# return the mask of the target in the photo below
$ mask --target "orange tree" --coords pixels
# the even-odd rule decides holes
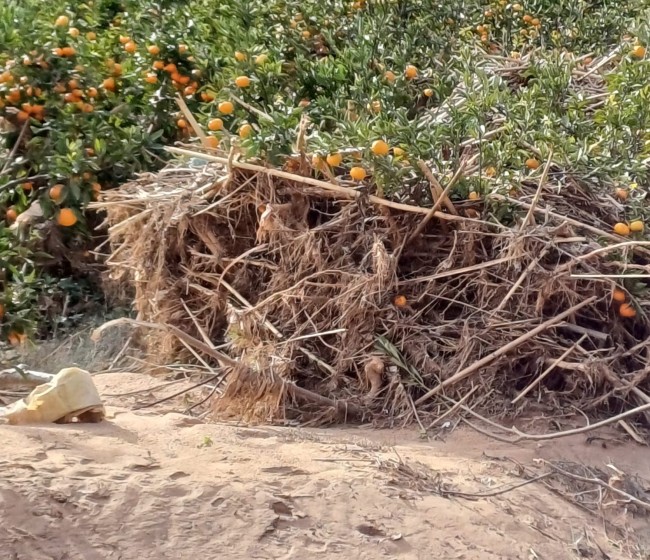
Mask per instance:
[[[38,304],[39,282],[53,290],[40,265],[17,266],[35,246],[5,228],[37,200],[67,244],[91,233],[83,209],[103,190],[164,162],[163,144],[190,137],[187,121],[178,112],[174,97],[180,93],[210,135],[210,146],[238,142],[248,155],[285,165],[304,113],[310,118],[306,147],[312,154],[316,174],[326,164],[334,174],[361,180],[369,176],[386,196],[407,197],[421,180],[415,159],[427,159],[441,175],[455,171],[465,141],[479,140],[481,173],[459,181],[452,198],[478,197],[489,188],[508,192],[514,184],[535,173],[550,150],[570,173],[589,179],[595,188],[626,188],[647,183],[647,162],[650,155],[649,64],[646,59],[648,0],[630,0],[623,11],[614,3],[574,3],[540,0],[517,3],[500,0],[452,0],[441,4],[432,0],[357,1],[275,0],[94,0],[76,5],[62,0],[6,0],[0,8],[0,100],[5,151],[0,153],[0,208],[5,225],[0,231],[0,259],[4,334],[25,332]],[[588,75],[592,57],[607,56],[614,66],[605,78],[606,93],[594,101],[575,80],[575,69]],[[526,60],[525,69],[511,80],[489,69],[490,57]],[[640,188],[629,200],[629,218],[643,218],[646,212]],[[489,142],[480,142],[485,133],[500,128]]]

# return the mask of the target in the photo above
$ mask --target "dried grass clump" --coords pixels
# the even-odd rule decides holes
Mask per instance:
[[[635,302],[640,311],[634,321],[620,318],[610,300],[614,280],[601,275],[619,273],[631,265],[646,270],[649,252],[642,245],[626,244],[608,234],[608,207],[597,199],[585,206],[585,191],[575,184],[560,198],[548,189],[525,184],[518,199],[495,194],[489,200],[450,205],[457,214],[386,201],[347,187],[205,155],[216,162],[196,169],[168,169],[107,193],[102,205],[107,213],[111,246],[110,275],[116,290],[130,286],[139,320],[177,327],[198,341],[220,347],[237,365],[215,407],[220,412],[265,420],[300,417],[320,422],[353,415],[399,423],[441,414],[455,400],[495,416],[518,415],[534,400],[553,407],[575,406],[590,414],[619,412],[650,400],[647,363],[649,325],[640,300]],[[154,333],[144,339],[151,360],[159,363],[191,355],[188,343],[175,335]],[[509,207],[515,226],[496,222],[497,208]],[[198,351],[199,359],[218,364],[219,353]],[[574,273],[597,274],[599,278],[575,278]],[[481,214],[491,221],[469,218]],[[600,241],[611,246],[602,251]]]

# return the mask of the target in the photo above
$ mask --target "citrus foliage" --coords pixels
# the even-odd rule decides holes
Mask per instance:
[[[623,8],[612,2],[533,0],[528,2],[403,0],[350,1],[278,0],[90,0],[84,4],[57,0],[6,0],[0,9],[0,112],[7,121],[0,177],[0,210],[6,226],[38,199],[46,216],[74,234],[87,233],[82,210],[104,188],[113,187],[138,172],[156,167],[164,160],[163,144],[190,137],[189,125],[179,112],[173,97],[180,93],[210,136],[210,147],[238,142],[246,152],[282,166],[291,155],[303,114],[310,118],[306,148],[313,154],[316,171],[327,163],[335,173],[359,181],[371,178],[388,197],[408,191],[421,178],[415,160],[428,160],[440,174],[452,174],[458,166],[463,143],[500,129],[480,147],[481,174],[458,182],[452,198],[476,198],[487,189],[509,191],[521,179],[540,172],[540,161],[550,155],[570,172],[604,189],[647,184],[650,152],[650,64],[646,59],[649,0],[630,0]],[[21,269],[28,246],[5,228],[0,230],[0,255],[4,334],[27,329],[27,317],[38,304],[31,282],[39,282],[37,268]],[[588,75],[594,58],[611,54],[617,68],[607,75],[608,94],[593,99],[576,78],[575,69]],[[490,57],[520,58],[532,52],[522,81],[513,81],[489,68]],[[629,219],[645,217],[639,194],[632,196]]]

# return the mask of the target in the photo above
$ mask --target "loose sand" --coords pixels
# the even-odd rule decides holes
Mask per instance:
[[[598,517],[584,512],[536,482],[495,497],[472,500],[442,497],[423,487],[438,483],[463,492],[487,492],[502,484],[521,482],[511,461],[498,460],[506,456],[531,466],[538,457],[565,459],[603,467],[609,462],[626,472],[650,478],[650,452],[637,445],[587,445],[584,437],[539,445],[510,446],[457,430],[442,441],[421,441],[413,431],[381,431],[347,429],[314,430],[208,424],[177,413],[179,401],[171,401],[150,409],[133,410],[134,401],[152,398],[147,392],[117,397],[107,396],[153,387],[161,382],[139,374],[100,374],[94,379],[108,406],[108,420],[97,425],[0,426],[0,559],[5,560],[66,560],[359,559],[501,559],[646,558],[650,547],[650,522],[612,511],[613,520],[627,528],[627,534],[617,534]],[[393,468],[401,462],[423,474],[421,480],[401,475]],[[157,398],[180,389],[177,384],[155,392]]]

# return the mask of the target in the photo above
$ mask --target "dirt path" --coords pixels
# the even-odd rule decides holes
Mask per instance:
[[[635,520],[628,519],[628,538],[606,534],[603,523],[534,483],[497,497],[474,500],[440,497],[430,490],[438,484],[468,492],[485,492],[507,482],[522,482],[511,472],[513,464],[483,457],[482,452],[526,459],[563,453],[601,464],[615,460],[618,468],[631,468],[648,478],[650,466],[646,449],[607,450],[582,443],[514,448],[477,439],[473,434],[454,434],[447,443],[418,442],[412,433],[343,430],[315,431],[271,428],[246,428],[202,423],[160,407],[151,410],[128,411],[125,400],[107,397],[109,417],[103,424],[35,427],[0,427],[3,450],[0,460],[0,558],[10,560],[139,560],[392,558],[409,559],[503,559],[644,558],[634,542],[649,524],[644,520],[633,533]],[[103,395],[143,388],[160,382],[132,374],[108,374],[95,377]],[[421,475],[396,469],[400,460]]]

